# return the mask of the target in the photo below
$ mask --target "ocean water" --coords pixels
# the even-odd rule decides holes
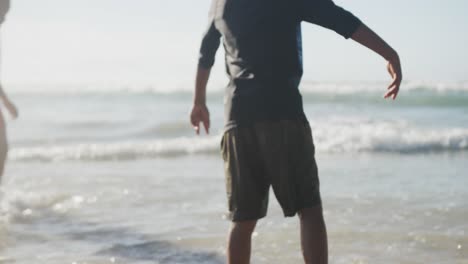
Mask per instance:
[[[226,207],[223,167],[219,151],[223,120],[222,87],[210,89],[208,99],[213,127],[209,136],[196,137],[188,122],[192,94],[187,87],[167,90],[150,87],[138,89],[124,88],[101,89],[82,87],[72,89],[57,87],[53,89],[13,90],[12,97],[20,108],[21,119],[8,123],[10,146],[9,158],[0,193],[0,263],[74,263],[78,264],[125,263],[224,263],[226,234],[229,224],[224,215]],[[305,83],[301,88],[306,113],[312,126],[320,174],[325,216],[329,232],[330,263],[419,263],[468,264],[468,83],[405,83],[397,102],[383,101],[384,83]],[[283,218],[277,202],[271,198],[268,216],[260,221],[254,236],[252,263],[301,263],[298,218]]]

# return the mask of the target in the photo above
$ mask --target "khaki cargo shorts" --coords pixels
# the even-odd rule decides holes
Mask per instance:
[[[306,121],[298,120],[284,120],[258,123],[245,127],[235,127],[225,132],[221,142],[221,150],[224,164],[226,179],[226,185],[230,219],[235,222],[260,219],[266,216],[268,204],[269,190],[271,185],[285,216],[293,216],[302,209],[316,206],[321,204],[318,173],[315,157],[315,150],[310,126]]]

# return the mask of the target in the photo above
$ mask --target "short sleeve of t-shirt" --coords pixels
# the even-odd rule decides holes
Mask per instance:
[[[332,30],[346,38],[352,37],[352,35],[362,23],[358,18],[348,11],[334,4],[333,0],[299,0],[300,4],[299,8],[300,18],[303,21],[309,22]]]
[[[215,22],[217,1],[213,0],[212,6],[210,11],[208,27],[204,34],[200,48],[199,59],[198,63],[200,67],[207,69],[211,68],[214,64],[215,58],[216,53],[220,45],[221,34],[216,27]]]

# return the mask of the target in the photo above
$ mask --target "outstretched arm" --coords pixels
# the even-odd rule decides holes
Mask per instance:
[[[389,62],[387,68],[393,80],[383,98],[389,98],[396,99],[402,79],[402,74],[399,57],[396,51],[389,46],[386,42],[364,24],[358,18],[348,11],[334,4],[333,0],[300,0],[301,5],[299,13],[302,20],[319,25],[326,28],[333,30],[344,37],[352,39],[374,51],[386,59]]]
[[[361,24],[351,37],[355,41],[368,48],[372,50],[384,58],[388,62],[387,69],[393,80],[383,98],[391,98],[395,100],[398,94],[399,90],[402,80],[402,72],[399,58],[398,53],[379,36],[364,24]]]

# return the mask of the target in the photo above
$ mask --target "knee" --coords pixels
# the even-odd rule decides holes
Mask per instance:
[[[307,208],[305,208],[299,211],[298,214],[299,217],[301,221],[324,221],[323,216],[323,210],[321,205],[318,205],[318,206]]]
[[[243,221],[241,222],[234,222],[231,227],[231,232],[239,235],[246,236],[251,236],[255,228],[257,221]]]

